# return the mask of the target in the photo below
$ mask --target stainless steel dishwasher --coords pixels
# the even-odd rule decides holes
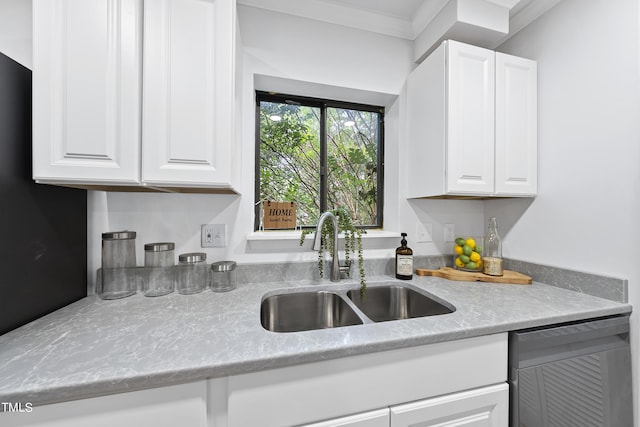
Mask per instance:
[[[633,425],[631,365],[629,338],[629,315],[623,315],[581,322],[557,325],[552,327],[517,331],[509,333],[510,427],[625,427]]]

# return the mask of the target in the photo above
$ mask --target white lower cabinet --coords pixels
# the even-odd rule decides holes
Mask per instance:
[[[305,427],[453,427],[496,427],[508,425],[508,407],[509,389],[506,383],[495,385],[408,403],[315,423],[305,424]]]
[[[91,398],[33,407],[30,412],[8,412],[0,413],[0,425],[4,427],[122,427],[173,427],[177,426],[194,427],[207,427],[207,382],[203,380],[198,382]]]
[[[508,403],[509,395],[507,382],[496,385],[438,397],[390,407],[390,427],[410,427],[414,426],[427,427],[431,426],[446,427],[495,427],[508,425]]]
[[[211,425],[216,427],[275,426],[309,425],[316,426],[378,426],[381,411],[400,411],[411,402],[420,402],[427,407],[431,404],[432,409],[416,409],[416,419],[422,416],[426,424],[415,425],[438,425],[426,421],[443,418],[445,412],[464,420],[473,414],[480,414],[479,408],[489,408],[491,424],[467,424],[507,427],[508,405],[480,404],[472,392],[497,385],[507,390],[507,333],[478,337],[297,365],[209,381],[210,411],[217,414],[219,421]],[[456,403],[439,402],[444,395]],[[396,418],[397,425],[414,425],[409,422],[402,424],[402,418]]]
[[[304,427],[389,427],[389,417],[390,412],[389,408],[381,409],[334,419],[310,424],[305,424]]]

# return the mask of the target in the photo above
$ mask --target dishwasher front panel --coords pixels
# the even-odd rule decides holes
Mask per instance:
[[[511,427],[624,427],[633,425],[632,400],[631,363],[628,333],[628,315],[543,329],[515,332],[510,335],[509,367]]]

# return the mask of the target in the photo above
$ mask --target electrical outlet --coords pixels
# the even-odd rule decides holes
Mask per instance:
[[[444,242],[454,242],[455,240],[455,225],[453,224],[445,224],[444,227]]]
[[[432,242],[432,223],[421,223],[419,220],[416,224],[416,243]]]
[[[222,248],[226,246],[226,224],[203,224],[201,227],[201,247],[205,248],[208,247],[213,247]]]

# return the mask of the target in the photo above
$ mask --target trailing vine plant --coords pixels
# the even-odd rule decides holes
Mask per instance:
[[[366,281],[364,267],[364,261],[361,236],[367,232],[356,227],[351,220],[351,216],[343,206],[330,211],[335,215],[338,221],[338,233],[343,232],[345,243],[345,260],[348,265],[350,263],[352,254],[357,255],[360,280],[360,294],[363,299],[366,292]],[[321,248],[318,254],[318,269],[321,277],[323,277],[324,271],[324,255],[327,250],[332,257],[336,248],[333,247],[333,225],[332,221],[324,221],[321,232]],[[301,234],[300,245],[302,246],[307,235],[318,230],[310,229],[304,229]]]

